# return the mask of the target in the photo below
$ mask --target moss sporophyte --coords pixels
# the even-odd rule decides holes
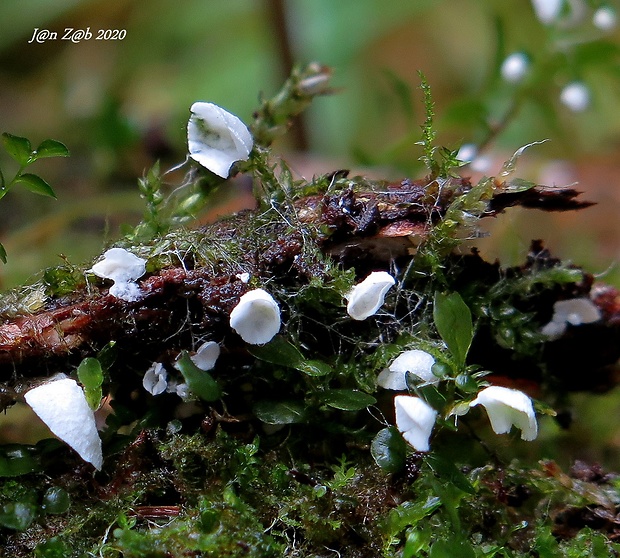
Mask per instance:
[[[611,387],[609,368],[619,356],[618,292],[594,283],[591,275],[552,257],[539,240],[533,243],[525,265],[508,269],[485,262],[477,251],[465,255],[456,250],[481,219],[517,205],[551,211],[587,208],[572,188],[548,188],[511,177],[520,149],[497,176],[474,183],[455,175],[453,152],[437,159],[430,111],[423,131],[423,150],[430,174],[419,180],[373,181],[341,171],[307,180],[296,180],[284,162],[275,163],[269,145],[316,95],[328,92],[330,71],[316,64],[296,70],[278,95],[264,102],[250,125],[210,102],[193,105],[188,128],[188,173],[183,185],[167,196],[157,167],[139,182],[148,207],[143,224],[81,270],[65,267],[47,270],[39,282],[6,295],[0,330],[1,408],[23,400],[63,443],[45,440],[33,445],[13,444],[0,448],[0,541],[11,556],[326,556],[545,556],[580,545],[613,555],[616,522],[597,532],[584,509],[611,514],[619,502],[608,475],[574,482],[553,463],[506,462],[510,448],[491,449],[495,433],[532,442],[558,396],[558,375],[565,390]],[[199,208],[229,175],[242,172],[253,178],[258,207],[192,230],[187,207]],[[592,344],[597,332],[605,350],[584,379],[582,343]],[[569,510],[585,530],[558,531],[558,517]],[[50,507],[50,489],[70,495],[70,505]],[[35,291],[41,301],[28,311],[22,299]],[[433,105],[426,90],[427,111]]]

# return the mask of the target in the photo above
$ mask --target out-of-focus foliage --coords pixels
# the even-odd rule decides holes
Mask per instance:
[[[461,143],[488,144],[492,174],[507,151],[534,140],[551,139],[533,155],[525,178],[557,183],[579,181],[594,192],[601,206],[580,217],[556,218],[549,240],[560,254],[604,270],[618,253],[618,241],[611,221],[616,195],[601,185],[614,170],[613,155],[620,126],[617,28],[601,30],[591,20],[599,2],[567,2],[557,22],[543,23],[537,18],[530,0],[465,0],[455,3],[437,0],[385,4],[376,0],[309,1],[189,0],[180,5],[169,0],[151,0],[147,9],[137,0],[100,1],[94,0],[5,0],[0,6],[0,117],[3,130],[39,140],[44,136],[63,139],[74,154],[72,164],[49,163],[50,180],[59,186],[60,204],[33,203],[18,196],[3,213],[1,233],[9,250],[21,254],[4,280],[9,284],[19,282],[45,264],[56,263],[59,251],[80,262],[101,247],[101,234],[114,239],[122,222],[136,223],[141,211],[138,196],[133,196],[136,178],[161,158],[163,170],[182,160],[187,110],[196,99],[214,102],[248,121],[260,87],[269,96],[289,71],[289,62],[317,60],[334,68],[339,92],[332,99],[314,104],[305,119],[305,135],[279,145],[280,149],[308,148],[328,161],[300,162],[298,171],[307,175],[352,164],[381,164],[394,178],[420,170],[419,126],[422,122],[418,70],[424,73],[433,89],[439,144],[456,150]],[[559,102],[563,86],[581,80],[590,90],[590,107],[581,113],[573,113]],[[124,40],[71,42],[59,39],[66,29],[126,29]],[[530,65],[519,83],[502,80],[501,62],[514,52],[524,52]],[[526,232],[517,243],[488,245],[490,249],[516,261],[531,240]],[[599,224],[589,235],[568,240],[552,231],[569,226],[588,231],[592,222]],[[526,227],[540,237],[545,226],[535,218],[522,228],[514,217],[511,237]],[[60,32],[57,40],[29,43],[36,28]],[[546,164],[557,159],[571,159],[569,165]],[[66,238],[80,234],[81,243],[70,243]]]

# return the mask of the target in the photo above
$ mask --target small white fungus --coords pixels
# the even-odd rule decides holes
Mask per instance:
[[[529,61],[527,55],[522,52],[514,52],[505,58],[501,66],[500,71],[502,78],[509,83],[518,83],[524,78],[527,73],[529,66]]]
[[[386,293],[395,283],[395,279],[385,271],[373,272],[360,283],[356,285],[347,293],[346,298],[348,300],[347,309],[349,316],[355,320],[363,320],[376,313],[383,304]]]
[[[220,354],[220,347],[218,343],[211,341],[209,341],[202,344],[197,350],[195,354],[190,357],[190,358],[197,368],[206,371],[213,369]]]
[[[557,301],[554,305],[554,311],[551,321],[542,328],[541,332],[551,340],[559,339],[565,333],[568,324],[575,326],[595,322],[601,319],[601,314],[600,310],[589,298],[583,297]]]
[[[146,372],[143,378],[143,385],[144,389],[153,395],[158,395],[164,393],[167,389],[168,385],[167,378],[167,373],[163,366],[163,364],[155,361],[150,368]]]
[[[544,24],[550,24],[557,20],[561,12],[565,0],[532,0],[532,4],[537,18]]]
[[[278,305],[271,295],[262,289],[256,289],[246,293],[240,298],[239,302],[233,309],[230,315],[230,325],[247,343],[261,345],[269,342],[280,330],[280,310]]]
[[[537,437],[538,427],[532,402],[528,396],[520,391],[499,386],[490,386],[479,392],[475,400],[471,401],[470,406],[483,405],[489,417],[493,431],[497,434],[509,433],[513,425],[521,430],[521,438],[529,442]]]
[[[406,351],[399,355],[389,366],[380,373],[377,379],[378,385],[386,389],[402,391],[407,389],[406,374],[408,372],[416,376],[425,382],[431,384],[438,384],[439,378],[433,374],[432,370],[435,360],[433,356],[422,350],[415,349]]]
[[[92,464],[97,470],[101,469],[103,461],[101,442],[97,430],[93,411],[89,406],[82,388],[73,380],[68,378],[64,378],[43,384],[26,392],[24,396],[26,402],[53,433],[78,453],[83,460]]]
[[[217,105],[205,102],[195,102],[190,109],[191,115],[187,126],[188,142],[188,148],[190,157],[215,174],[223,178],[228,178],[231,166],[237,161],[247,160],[253,147],[253,139],[248,129],[240,119]]]
[[[617,22],[617,16],[616,11],[612,8],[608,6],[602,6],[596,10],[594,14],[592,19],[594,26],[603,31],[609,31],[613,30],[616,26]]]
[[[431,433],[437,417],[437,413],[428,403],[417,397],[405,395],[398,395],[394,399],[396,422],[396,426],[403,436],[404,439],[418,451],[427,452],[430,448],[429,441]]]
[[[246,284],[249,282],[250,278],[250,273],[246,272],[241,273],[237,274],[234,276],[239,279],[242,282]]]
[[[139,278],[146,273],[146,260],[138,257],[123,248],[113,248],[106,251],[102,260],[94,265],[89,271],[101,278],[113,280],[114,284],[109,288],[109,294],[115,297],[129,302],[137,300],[140,295],[140,291],[139,286],[134,282]]]
[[[590,92],[587,86],[581,82],[575,81],[565,86],[560,93],[560,101],[570,110],[574,112],[582,112],[588,108],[590,104]]]

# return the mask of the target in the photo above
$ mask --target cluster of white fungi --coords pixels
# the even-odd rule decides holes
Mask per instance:
[[[64,441],[84,459],[99,470],[104,462],[94,412],[88,403],[83,390],[74,380],[62,375],[26,392],[25,401],[57,437]],[[253,140],[247,127],[235,116],[214,104],[199,102],[192,105],[188,129],[189,156],[219,177],[227,178],[234,162],[247,160],[253,147]],[[490,386],[481,390],[466,408],[482,405],[487,410],[492,429],[498,434],[508,433],[514,425],[519,429],[523,440],[534,440],[537,435],[537,423],[531,398],[519,391],[497,386]],[[229,326],[248,344],[261,345],[269,343],[281,329],[280,306],[266,290],[257,288],[244,293],[229,315]],[[141,289],[136,281],[146,273],[146,261],[123,248],[111,248],[89,271],[99,277],[113,282],[108,291],[110,296],[133,303],[141,298]],[[439,412],[420,397],[400,393],[394,397],[396,425],[406,441],[419,451],[429,451],[429,440]],[[418,383],[436,385],[442,380],[433,373],[434,356],[418,348],[403,351],[378,377],[377,383],[382,388],[399,392],[408,392],[408,378],[414,377]],[[364,320],[378,312],[388,291],[397,282],[388,272],[379,271],[372,273],[347,293],[347,313],[354,320]],[[587,299],[557,302],[552,320],[542,331],[551,339],[559,337],[568,326],[591,322],[600,318],[595,306]],[[192,398],[187,385],[168,378],[168,373],[163,364],[156,362],[144,374],[143,386],[153,397],[164,393],[175,393],[184,399]],[[215,341],[206,341],[190,357],[197,368],[206,371],[214,368],[221,348]],[[515,75],[523,70],[521,61],[514,59],[509,65]],[[246,272],[236,275],[246,285],[250,278]]]

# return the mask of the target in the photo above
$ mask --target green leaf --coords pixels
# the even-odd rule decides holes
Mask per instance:
[[[387,522],[390,533],[398,534],[409,525],[416,529],[419,522],[433,513],[442,505],[440,498],[434,495],[429,497],[425,500],[417,499],[406,501],[390,511]]]
[[[213,377],[209,373],[198,368],[193,362],[186,351],[183,351],[181,358],[176,363],[178,368],[182,374],[191,392],[192,392],[201,399],[208,402],[215,401],[219,399],[221,395],[221,389],[219,385]]]
[[[465,475],[457,469],[453,462],[435,453],[429,453],[425,459],[426,462],[434,473],[441,479],[450,483],[462,491],[472,495],[477,494],[475,489]]]
[[[321,398],[324,403],[334,408],[347,411],[356,411],[361,410],[377,402],[373,396],[357,390],[347,389],[332,389],[324,392]]]
[[[459,367],[463,367],[473,338],[473,324],[470,310],[461,297],[457,292],[447,295],[436,291],[434,300],[433,317],[438,332],[444,341]]]
[[[16,184],[21,184],[30,191],[34,193],[54,198],[56,198],[54,191],[48,183],[40,177],[33,174],[27,173],[25,174],[21,174],[15,181]]]
[[[6,132],[2,134],[2,142],[7,153],[21,166],[25,166],[31,162],[32,148],[29,139],[13,135]]]
[[[306,361],[303,361],[297,364],[294,368],[310,376],[318,377],[324,376],[332,372],[332,367],[326,363],[322,361],[318,360],[310,360]]]
[[[331,366],[324,362],[319,360],[306,360],[301,352],[283,336],[279,335],[267,344],[262,346],[253,346],[248,349],[251,354],[257,358],[266,362],[289,368],[293,368],[311,376],[317,377],[329,374],[332,370]]]
[[[282,336],[277,334],[269,343],[261,346],[255,345],[248,348],[248,352],[259,359],[269,363],[287,367],[296,368],[304,361],[304,357],[299,350]]]
[[[467,541],[454,538],[450,540],[439,540],[433,543],[429,554],[429,558],[475,558],[476,554],[471,544]]]
[[[48,139],[41,142],[32,155],[32,161],[42,158],[57,157],[68,157],[70,153],[67,147],[62,143],[56,140]]]
[[[258,419],[268,424],[277,425],[299,423],[305,421],[305,406],[303,402],[299,401],[290,400],[288,401],[260,401],[255,404],[253,408],[253,412]]]
[[[501,177],[505,177],[513,173],[516,167],[519,158],[521,157],[525,150],[532,146],[542,144],[548,141],[547,139],[544,140],[532,142],[521,147],[514,153],[510,159],[505,162],[498,176]]]
[[[537,185],[536,183],[519,178],[513,178],[503,186],[502,191],[508,193],[517,193],[529,190],[533,188]]]
[[[3,245],[0,242],[0,260],[4,263],[6,264],[7,262],[7,254],[5,249]]]
[[[371,454],[378,466],[386,472],[393,473],[400,471],[404,468],[406,457],[406,444],[402,436],[395,426],[390,426],[379,431],[371,443]]]
[[[12,477],[40,471],[42,467],[37,457],[34,453],[31,448],[17,444],[6,444],[0,448],[0,477]]]
[[[88,357],[81,362],[77,370],[78,379],[83,385],[86,398],[90,408],[94,410],[98,409],[102,398],[102,391],[101,387],[103,383],[104,377],[100,363],[96,358]]]
[[[0,508],[0,525],[11,530],[23,531],[29,527],[35,517],[36,507],[33,503],[27,502],[9,502]]]

